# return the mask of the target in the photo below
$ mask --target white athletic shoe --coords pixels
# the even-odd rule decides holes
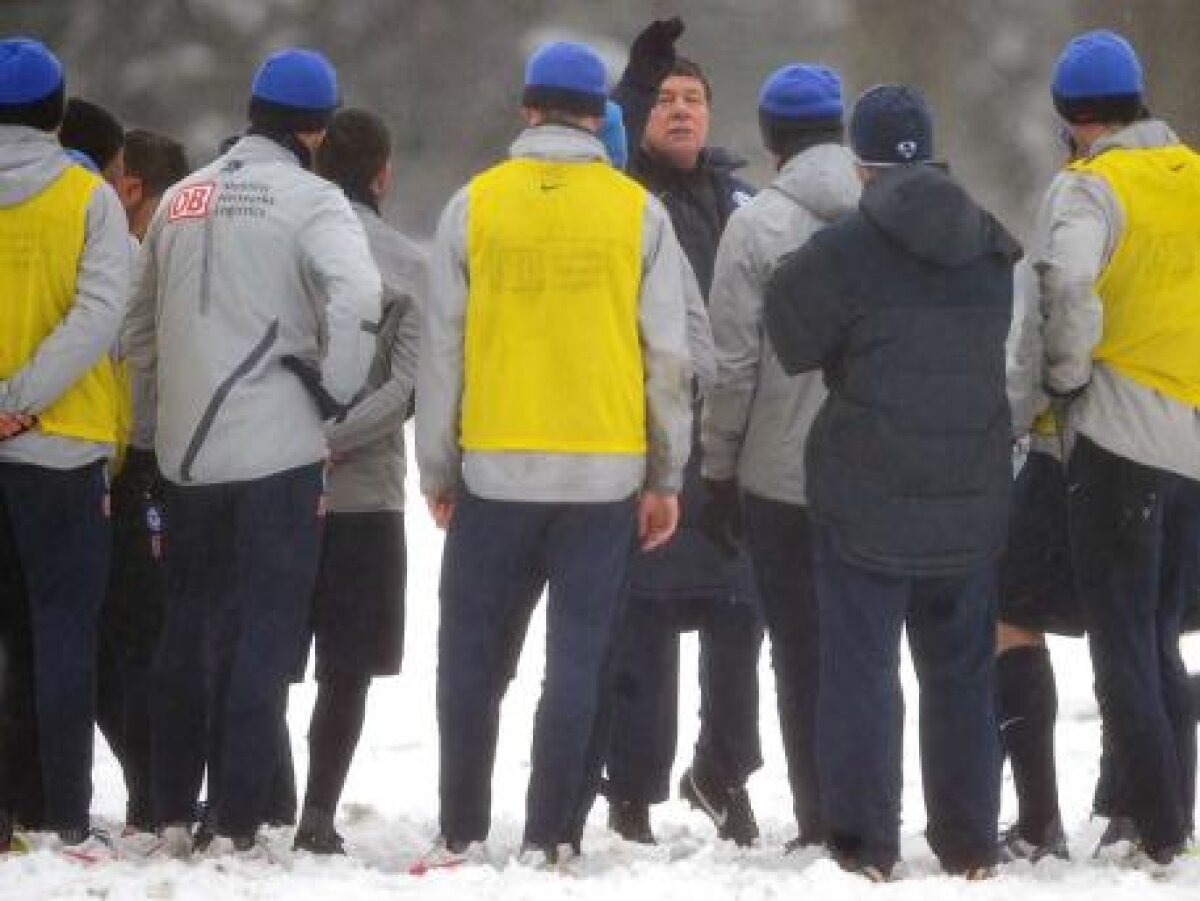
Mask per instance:
[[[447,840],[444,836],[439,836],[429,850],[410,865],[407,871],[409,875],[422,876],[436,870],[452,869],[468,864],[489,863],[486,847],[482,842],[468,842],[464,843]]]
[[[105,831],[93,828],[85,830],[70,830],[65,834],[60,833],[59,853],[66,859],[86,865],[93,865],[119,859],[119,854],[111,836]]]

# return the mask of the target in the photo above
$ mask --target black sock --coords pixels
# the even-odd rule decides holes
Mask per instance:
[[[348,772],[363,727],[369,680],[320,683],[308,735],[310,758],[305,803],[305,809],[313,808],[327,814],[332,818],[336,811]]]
[[[996,660],[996,706],[1002,746],[1009,758],[1018,800],[1018,832],[1023,838],[1038,846],[1048,844],[1061,827],[1054,752],[1054,728],[1057,711],[1057,697],[1053,671],[1046,647],[1026,646],[1011,649],[1001,654]]]

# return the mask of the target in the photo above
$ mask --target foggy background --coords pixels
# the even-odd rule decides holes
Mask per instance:
[[[1192,143],[1197,136],[1196,89],[1200,67],[1200,0],[636,0],[135,0],[0,0],[0,33],[37,35],[58,52],[68,68],[68,90],[109,107],[127,124],[164,131],[184,141],[195,167],[210,160],[223,136],[242,130],[250,80],[263,55],[285,44],[304,44],[324,51],[338,68],[344,102],[381,113],[394,132],[397,187],[385,213],[417,237],[431,233],[443,203],[472,173],[502,156],[519,126],[518,109],[524,58],[533,46],[546,38],[569,37],[590,41],[606,55],[615,82],[631,39],[653,18],[681,15],[687,27],[678,49],[702,65],[714,87],[712,139],[748,159],[747,179],[761,187],[772,173],[759,139],[755,101],[758,85],[773,68],[790,61],[824,62],[841,70],[848,104],[864,88],[882,81],[910,82],[925,90],[937,117],[937,150],[970,189],[1020,236],[1026,233],[1039,194],[1061,159],[1048,83],[1056,53],[1071,35],[1086,28],[1111,27],[1124,33],[1138,49],[1146,71],[1149,106]]]

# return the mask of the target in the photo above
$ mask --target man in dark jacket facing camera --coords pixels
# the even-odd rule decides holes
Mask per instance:
[[[857,212],[819,233],[780,266],[766,292],[765,322],[783,369],[790,374],[821,368],[830,393],[810,432],[805,459],[815,533],[814,572],[822,633],[817,724],[819,779],[830,848],[839,865],[878,881],[888,878],[899,854],[903,704],[898,672],[900,633],[906,625],[921,690],[921,741],[929,843],[947,871],[978,878],[995,863],[999,773],[992,697],[994,622],[993,562],[1004,544],[1010,464],[1004,352],[1012,305],[1012,265],[1021,252],[1014,240],[943,171],[932,166],[932,117],[922,97],[911,88],[885,84],[860,97],[850,123],[851,143],[865,188]]]

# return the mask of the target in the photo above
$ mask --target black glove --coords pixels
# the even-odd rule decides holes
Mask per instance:
[[[129,447],[126,452],[124,462],[118,478],[129,485],[130,490],[138,496],[151,493],[157,493],[159,489],[159,471],[155,452],[151,450]]]
[[[741,503],[736,481],[732,479],[717,480],[704,479],[706,498],[700,514],[700,529],[709,539],[729,557],[736,557],[739,553],[743,535]]]
[[[297,376],[316,404],[319,414],[323,420],[334,419],[343,416],[347,408],[332,397],[322,383],[319,372],[313,365],[294,355],[285,355],[279,360],[283,366]]]
[[[670,72],[676,61],[675,43],[686,28],[679,16],[664,20],[655,20],[640,33],[631,44],[627,72],[629,77],[638,83],[656,88]]]

